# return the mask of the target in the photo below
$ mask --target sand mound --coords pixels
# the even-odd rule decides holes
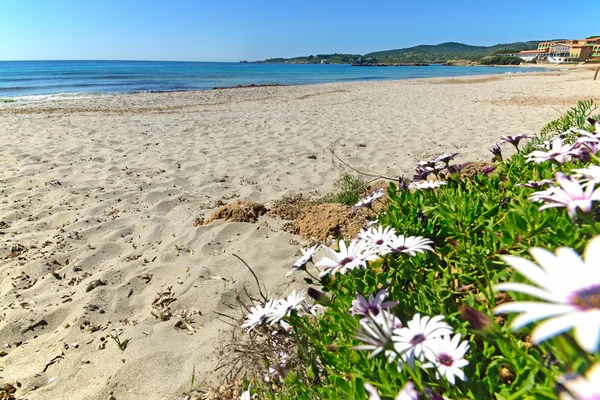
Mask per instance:
[[[348,206],[340,204],[322,204],[315,206],[307,207],[302,210],[302,215],[298,222],[299,233],[302,238],[308,240],[314,240],[320,242],[325,242],[339,237],[350,238],[356,237],[360,230],[368,224],[367,218],[368,212],[365,210],[353,210]]]
[[[461,176],[471,179],[480,174],[488,167],[493,166],[493,162],[476,161],[474,162],[468,162],[460,171]]]
[[[232,222],[257,222],[258,218],[266,213],[267,209],[260,203],[249,201],[237,201],[221,207],[214,212],[204,223],[204,226],[218,219],[223,219]]]

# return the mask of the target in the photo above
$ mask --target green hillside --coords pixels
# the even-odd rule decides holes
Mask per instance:
[[[539,41],[528,41],[503,44],[499,44],[491,46],[473,46],[465,44],[453,42],[448,42],[436,45],[421,45],[408,48],[375,52],[365,55],[376,58],[379,62],[443,62],[452,59],[464,59],[475,60],[485,56],[506,52],[536,49]]]
[[[378,63],[426,63],[443,62],[454,59],[478,60],[483,57],[500,53],[536,49],[539,41],[529,41],[485,46],[474,46],[453,42],[448,42],[436,45],[421,45],[408,48],[374,52],[363,55],[353,54],[321,54],[289,58],[272,58],[259,62],[272,63],[294,63],[317,64],[324,62],[335,64],[350,64],[359,62]]]

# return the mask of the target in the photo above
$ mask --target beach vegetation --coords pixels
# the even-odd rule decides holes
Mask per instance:
[[[498,55],[494,56],[490,56],[482,57],[479,61],[480,64],[485,65],[520,65],[524,60],[519,57],[503,56]]]
[[[334,184],[335,191],[327,194],[318,202],[333,203],[338,203],[353,206],[359,202],[363,194],[369,190],[369,187],[367,182],[359,177],[345,172]]]
[[[0,99],[0,103],[12,103],[16,101],[13,99]]]
[[[389,205],[378,213],[377,223],[350,241],[340,240],[334,248],[304,249],[302,257],[292,269],[307,274],[308,292],[293,292],[285,299],[267,299],[254,305],[243,324],[255,341],[260,339],[296,344],[264,363],[270,367],[252,383],[247,396],[258,393],[261,399],[547,399],[591,399],[600,396],[600,194],[600,124],[588,117],[596,105],[589,101],[580,103],[539,136],[518,135],[502,137],[500,146],[514,146],[517,152],[510,157],[496,157],[493,166],[473,176],[461,176],[461,165],[449,165],[455,154],[442,155],[443,166],[433,160],[420,162],[416,168],[432,168],[446,183],[411,189],[402,181],[391,182],[387,190]],[[355,178],[344,177],[344,187],[358,189]],[[550,153],[559,139],[560,154],[541,158],[541,153]],[[573,125],[562,131],[568,119]]]

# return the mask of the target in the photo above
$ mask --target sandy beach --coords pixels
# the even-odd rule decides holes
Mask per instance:
[[[332,190],[335,180],[349,170],[331,157],[330,149],[354,168],[388,176],[411,175],[417,161],[442,152],[460,152],[459,162],[491,159],[488,149],[502,134],[537,133],[547,123],[583,99],[600,100],[600,80],[592,81],[593,72],[582,67],[569,70],[471,77],[252,88],[188,92],[101,96],[55,102],[0,105],[1,174],[0,188],[0,382],[17,386],[17,399],[184,399],[195,371],[195,388],[221,383],[226,369],[217,370],[220,346],[230,335],[232,320],[221,315],[241,318],[236,296],[245,288],[256,293],[254,278],[234,254],[247,261],[273,296],[303,284],[301,278],[284,278],[304,242],[281,229],[282,221],[263,215],[257,223],[215,221],[207,225],[197,224],[221,205],[236,200],[250,200],[266,204],[292,194],[319,196]],[[167,298],[172,317],[164,320],[152,314],[161,298]],[[121,329],[120,339],[131,339],[123,352],[109,335]]]

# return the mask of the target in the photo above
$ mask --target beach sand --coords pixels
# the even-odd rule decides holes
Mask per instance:
[[[0,106],[1,173],[0,184],[0,383],[17,386],[16,396],[31,399],[184,399],[194,370],[197,388],[220,382],[225,370],[216,371],[220,344],[230,336],[232,320],[216,313],[241,317],[235,296],[244,288],[257,293],[252,274],[233,254],[245,259],[274,297],[303,281],[284,277],[299,252],[299,237],[280,230],[281,221],[264,216],[255,224],[217,221],[205,226],[196,224],[197,218],[206,218],[221,204],[236,200],[252,200],[267,204],[288,194],[322,195],[333,189],[333,183],[348,169],[332,158],[329,148],[356,169],[392,176],[410,175],[417,161],[440,152],[460,152],[459,162],[490,159],[488,148],[504,134],[535,133],[581,99],[600,98],[600,81],[593,82],[591,70],[575,69],[570,71],[419,80],[345,83],[173,93],[106,96],[38,104],[9,104]],[[151,314],[156,295],[170,285],[175,299],[169,306],[174,316],[164,322]],[[122,328],[121,339],[132,338],[123,352],[108,334]],[[185,313],[194,333],[174,327]]]

